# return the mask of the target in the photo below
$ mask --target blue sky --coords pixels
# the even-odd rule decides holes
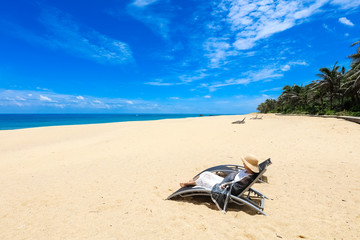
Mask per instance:
[[[242,114],[256,111],[256,107],[267,98],[278,98],[284,85],[305,84],[317,79],[315,75],[320,67],[331,67],[336,62],[348,68],[351,61],[346,57],[355,52],[356,48],[349,46],[360,39],[360,0],[300,0],[282,1],[260,0],[256,1],[242,0],[197,1],[179,0],[112,0],[104,1],[96,0],[58,1],[4,0],[0,8],[0,113],[199,113]]]

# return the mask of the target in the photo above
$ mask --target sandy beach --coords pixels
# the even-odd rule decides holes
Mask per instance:
[[[70,126],[62,126],[0,131],[0,240],[31,239],[184,239],[360,239],[360,125],[339,119],[298,116],[278,116],[269,114],[263,116],[263,120],[249,120],[252,115],[202,117],[196,118]],[[259,215],[247,207],[230,206],[226,214],[221,213],[209,198],[194,198],[175,200],[164,200],[179,187],[179,182],[188,180],[203,169],[220,164],[241,164],[240,157],[248,153],[256,154],[262,161],[270,157],[273,163],[265,174],[269,183],[256,183],[253,187],[272,199],[266,201],[264,209],[268,216]],[[246,124],[230,124],[234,121],[240,120],[246,116]]]

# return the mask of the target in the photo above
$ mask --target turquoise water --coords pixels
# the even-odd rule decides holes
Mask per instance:
[[[72,125],[88,124],[105,123],[117,122],[134,121],[146,121],[150,120],[171,119],[192,117],[196,117],[201,116],[198,114],[0,114],[0,130],[7,130],[38,127],[49,126]]]

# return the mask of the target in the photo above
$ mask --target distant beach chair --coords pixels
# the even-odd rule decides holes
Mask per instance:
[[[227,195],[221,207],[223,212],[226,212],[229,203],[234,203],[238,205],[246,205],[250,207],[263,215],[267,215],[264,211],[265,199],[270,199],[255,189],[251,188],[254,183],[261,181],[262,176],[266,172],[267,168],[272,162],[271,162],[270,158],[265,161],[259,164],[259,168],[260,172],[256,176],[252,182],[239,194],[235,196],[231,194],[232,183],[228,188]],[[212,189],[207,188],[200,186],[189,186],[178,189],[166,199],[169,200],[178,197],[203,196],[207,196],[212,197],[213,193]],[[232,172],[241,170],[244,167],[237,165],[221,165],[210,168],[203,171],[209,171],[214,172],[218,174],[221,173],[226,175]],[[194,178],[201,174],[203,172],[197,174]]]
[[[262,117],[264,116],[258,117],[258,115],[256,115],[256,116],[249,119],[253,120],[257,120],[255,119],[262,120]]]
[[[241,120],[232,122],[232,124],[244,124],[245,122],[246,117],[245,116],[243,120]]]

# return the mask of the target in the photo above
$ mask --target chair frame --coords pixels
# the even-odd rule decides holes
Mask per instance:
[[[244,124],[245,122],[246,117],[244,117],[244,119],[232,122],[232,124]]]

